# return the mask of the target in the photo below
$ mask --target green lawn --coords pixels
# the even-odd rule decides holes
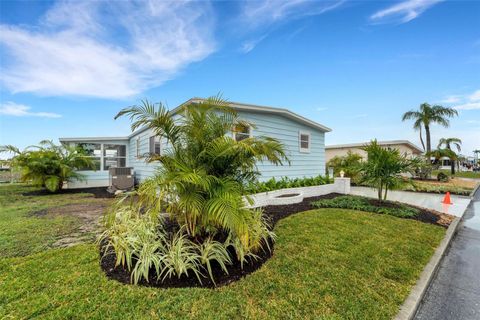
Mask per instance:
[[[18,184],[2,184],[0,187],[0,257],[4,257],[23,256],[42,251],[50,247],[60,236],[71,233],[78,227],[80,223],[79,219],[72,216],[56,216],[36,217],[32,216],[32,212],[55,206],[61,206],[67,204],[80,203],[96,201],[91,194],[68,194],[33,196],[23,196],[22,194],[26,192],[38,190],[37,188],[30,187]]]
[[[85,244],[63,249],[32,250],[37,253],[26,255],[25,246],[21,245],[25,255],[0,259],[0,318],[35,318],[142,319],[154,318],[171,319],[270,319],[274,318],[291,319],[389,319],[394,316],[445,233],[443,228],[410,220],[389,216],[342,209],[320,209],[293,215],[279,222],[275,228],[278,238],[274,254],[258,271],[231,285],[215,289],[186,288],[180,289],[162,289],[124,285],[106,278],[99,267],[97,250],[94,244]],[[2,225],[0,237],[9,239],[7,255],[12,256],[12,252],[19,241],[12,241],[14,230],[6,238],[3,217],[8,217],[12,229],[20,228],[25,231],[25,221],[40,219],[26,215],[28,204],[19,196],[14,196],[6,208],[0,207]],[[46,205],[43,200],[32,198],[30,211]],[[44,223],[28,222],[31,229],[44,228]],[[49,241],[42,231],[37,242]],[[57,203],[63,201],[62,196],[53,196]],[[50,221],[58,227],[61,221]]]
[[[480,172],[456,172],[454,176],[457,177],[469,178],[480,179]],[[437,176],[438,173],[442,172],[448,175],[449,176],[451,176],[451,171],[449,170],[434,170],[432,173],[432,175]]]

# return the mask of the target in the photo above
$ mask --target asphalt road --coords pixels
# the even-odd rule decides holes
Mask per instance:
[[[480,320],[480,189],[477,190],[473,200],[467,209],[459,227],[458,231],[441,263],[437,273],[430,286],[415,317],[418,320],[423,319],[434,320],[432,319],[458,320],[469,319],[476,320]]]

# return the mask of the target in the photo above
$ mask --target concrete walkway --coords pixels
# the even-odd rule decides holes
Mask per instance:
[[[442,202],[444,195],[440,194],[425,193],[402,191],[390,191],[387,195],[387,199],[393,201],[397,201],[438,211],[444,213],[457,216],[461,218],[470,202],[470,197],[455,196],[451,196],[452,205],[444,205]],[[377,192],[375,189],[366,187],[351,187],[351,194],[370,197],[377,198]]]
[[[480,189],[477,189],[473,200],[467,209],[459,227],[457,233],[445,255],[415,317],[416,320],[425,319],[441,319],[449,320],[480,319]]]

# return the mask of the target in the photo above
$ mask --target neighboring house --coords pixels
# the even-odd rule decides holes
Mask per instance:
[[[361,155],[365,160],[368,154],[361,148],[370,142],[364,142],[362,143],[342,144],[338,145],[334,145],[326,146],[326,160],[327,162],[331,159],[336,156],[345,156],[350,151]],[[411,157],[419,156],[425,152],[423,150],[407,140],[394,140],[392,141],[377,141],[379,145],[383,147],[388,148],[398,149],[401,154],[406,154]]]
[[[239,139],[250,136],[266,136],[278,139],[285,146],[287,155],[290,161],[282,166],[276,166],[267,162],[258,162],[258,168],[261,174],[260,180],[267,180],[273,177],[279,178],[286,176],[292,178],[310,177],[325,174],[325,133],[332,131],[327,127],[301,116],[286,109],[232,102],[228,104],[237,111],[241,119],[253,124],[255,128],[245,128],[244,132],[236,132],[232,137]],[[60,142],[66,144],[80,144],[87,149],[96,163],[96,171],[89,170],[81,172],[86,176],[86,181],[73,181],[68,184],[68,188],[108,186],[109,180],[108,167],[133,167],[136,181],[140,182],[153,175],[158,164],[145,162],[145,155],[151,153],[161,153],[167,145],[167,141],[162,141],[146,128],[142,128],[125,137],[59,138]],[[192,98],[170,112],[177,115],[183,106],[202,102],[202,98]]]

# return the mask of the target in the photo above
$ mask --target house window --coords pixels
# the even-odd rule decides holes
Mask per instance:
[[[152,155],[160,155],[161,153],[161,140],[159,136],[151,136],[149,140],[149,153]]]
[[[136,157],[139,158],[140,158],[140,140],[139,136],[136,140]]]
[[[124,145],[105,144],[104,147],[104,170],[107,170],[112,167],[125,167],[126,165],[126,146]]]
[[[78,168],[79,171],[100,170],[101,168],[101,160],[102,156],[101,149],[101,144],[87,143],[79,143],[75,145],[86,153],[87,157],[91,158],[94,164],[94,167],[82,167]]]
[[[233,137],[236,141],[240,141],[251,137],[251,127],[247,125],[236,125],[233,131]]]
[[[299,132],[299,151],[302,152],[310,152],[310,142],[311,144],[310,137],[310,133],[303,132]]]

